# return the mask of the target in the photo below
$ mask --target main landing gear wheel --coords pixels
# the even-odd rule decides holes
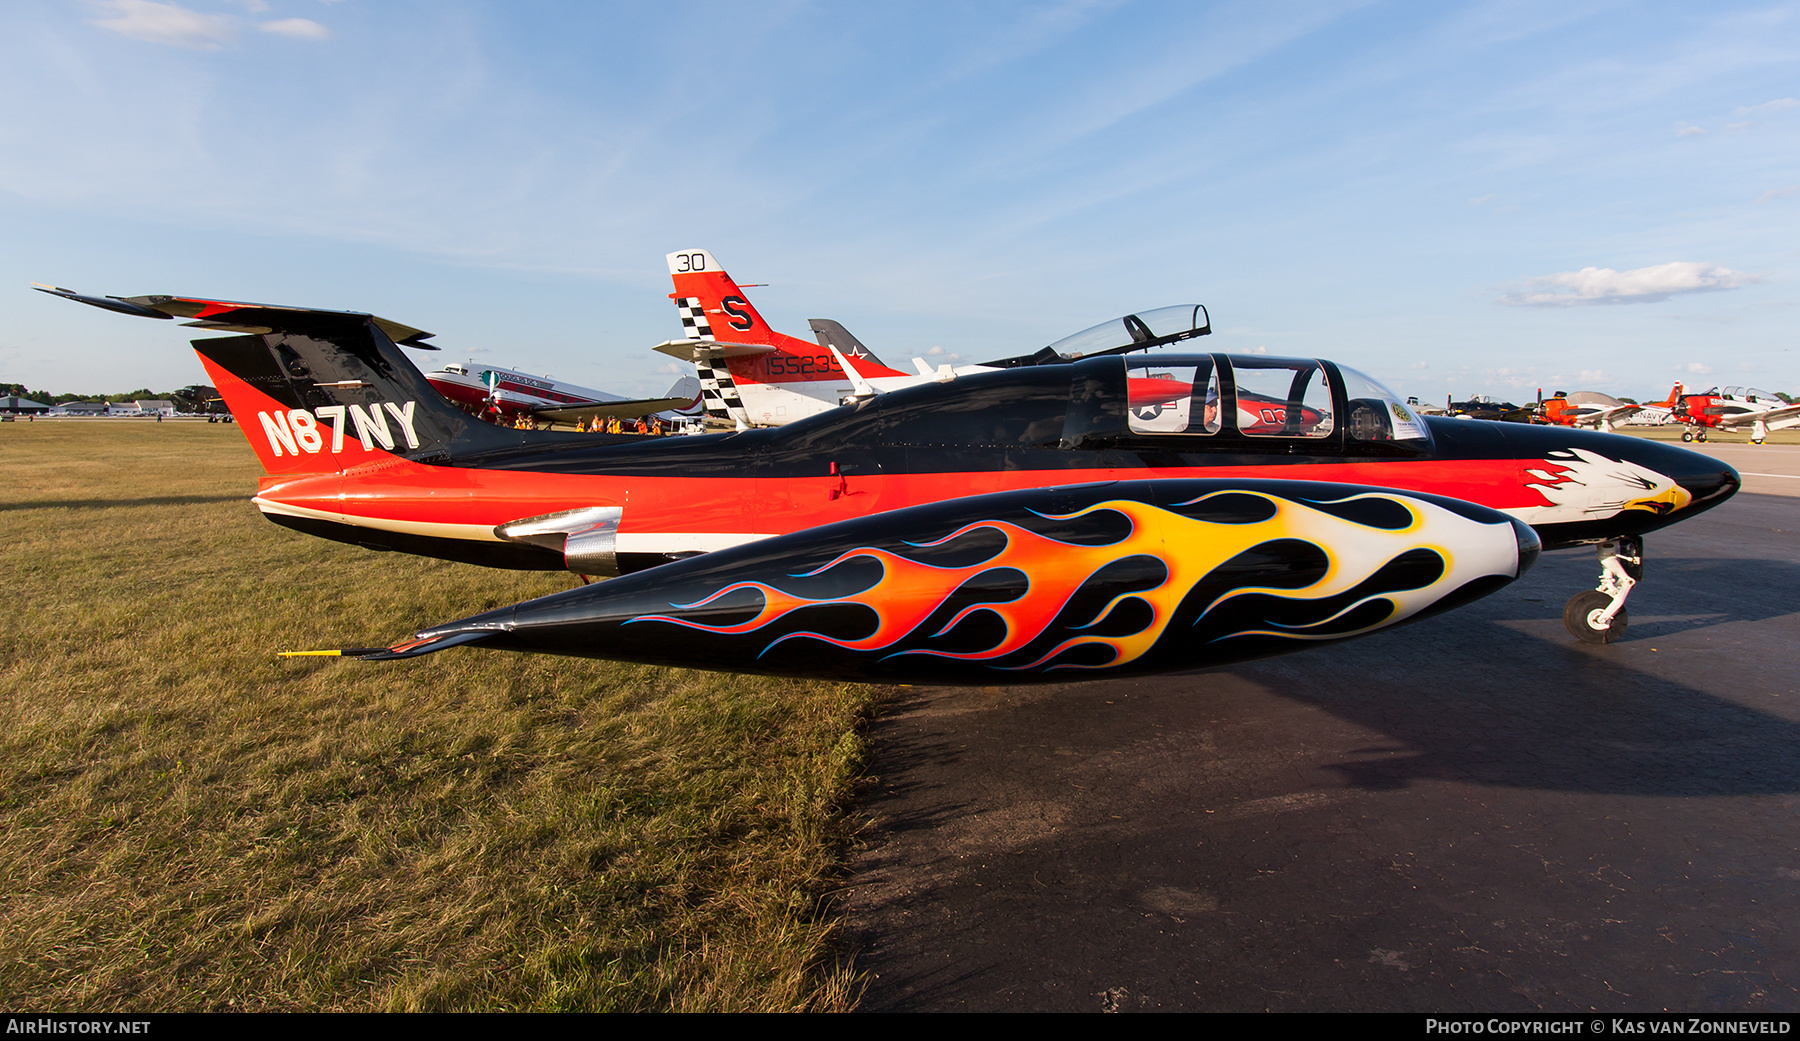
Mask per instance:
[[[1595,589],[1577,594],[1568,601],[1564,614],[1565,627],[1580,641],[1593,644],[1608,644],[1620,638],[1628,625],[1628,612],[1622,607],[1614,613],[1610,623],[1601,626],[1597,625],[1614,598]]]
[[[1684,431],[1681,436],[1681,440],[1685,443],[1691,443],[1694,439],[1694,434],[1690,431]]]

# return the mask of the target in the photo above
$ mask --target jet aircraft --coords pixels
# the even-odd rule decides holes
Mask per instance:
[[[1093,357],[1071,364],[1023,366],[890,392],[783,427],[686,438],[647,439],[499,429],[446,403],[395,345],[428,335],[370,315],[169,296],[91,298],[63,291],[70,300],[237,334],[192,342],[267,472],[253,501],[272,522],[342,542],[487,565],[622,577],[440,627],[372,655],[411,656],[465,643],[796,675],[909,677],[980,683],[1215,665],[1358,635],[1454,606],[1515,579],[1543,548],[1597,544],[1603,581],[1570,601],[1564,621],[1581,640],[1610,643],[1626,628],[1625,600],[1642,573],[1642,536],[1723,502],[1740,483],[1730,466],[1675,446],[1588,431],[1423,419],[1372,379],[1323,359],[1213,354]]]
[[[816,344],[773,330],[749,301],[741,288],[707,250],[691,249],[666,255],[685,337],[657,345],[657,351],[694,362],[700,374],[708,418],[734,423],[738,427],[783,425],[876,394],[994,369],[1069,362],[1092,356],[1136,351],[1210,334],[1210,320],[1203,305],[1178,305],[1113,319],[1067,337],[1037,351],[973,365],[935,367],[915,357],[915,374],[889,367],[837,321],[810,319]]]

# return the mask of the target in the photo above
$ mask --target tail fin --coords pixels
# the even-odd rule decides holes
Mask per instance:
[[[359,323],[343,322],[300,330],[290,327],[264,333],[193,341],[193,346],[266,471],[273,475],[337,472],[387,454],[418,462],[446,462],[454,451],[477,451],[517,443],[519,438],[452,407],[425,379],[380,328],[366,318]]]
[[[842,354],[853,358],[864,359],[875,366],[885,367],[883,362],[857,338],[836,321],[824,319],[810,319],[809,324],[819,344],[829,349],[834,349]]]
[[[675,291],[673,295],[688,339],[786,346],[796,338],[772,330],[745,296],[741,288],[706,250],[686,250],[666,255]]]
[[[455,452],[472,452],[518,444],[519,435],[484,423],[449,404],[401,352],[396,341],[425,349],[429,333],[367,314],[167,296],[90,298],[65,290],[51,290],[56,295],[124,313],[157,318],[190,318],[189,326],[245,334],[192,341],[193,347],[268,474],[289,475],[337,472],[388,454],[423,463],[445,461]]]

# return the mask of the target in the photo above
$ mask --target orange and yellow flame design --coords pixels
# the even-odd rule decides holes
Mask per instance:
[[[855,557],[879,560],[883,577],[858,594],[820,599],[797,596],[760,581],[736,582],[697,602],[674,606],[679,610],[705,606],[737,590],[755,589],[764,601],[757,616],[737,624],[713,626],[670,615],[643,615],[632,621],[663,621],[723,635],[752,633],[801,608],[823,604],[861,604],[879,618],[875,631],[860,639],[841,639],[808,632],[786,634],[769,645],[804,636],[854,651],[883,652],[913,635],[966,581],[995,568],[1013,568],[1027,576],[1028,588],[1014,600],[970,605],[925,636],[943,636],[974,611],[992,611],[1004,622],[1005,636],[989,648],[964,654],[923,648],[896,652],[996,662],[1026,647],[1046,631],[1075,593],[1106,565],[1132,557],[1149,556],[1163,563],[1167,577],[1153,587],[1116,595],[1065,640],[1027,661],[1002,667],[1027,670],[1044,665],[1075,646],[1100,644],[1114,652],[1105,664],[1055,667],[1117,668],[1140,658],[1163,638],[1182,600],[1214,569],[1251,549],[1274,540],[1304,540],[1322,549],[1330,566],[1317,581],[1300,589],[1240,585],[1207,604],[1201,616],[1231,609],[1231,600],[1254,592],[1280,598],[1319,600],[1349,591],[1401,554],[1423,548],[1439,553],[1445,564],[1443,576],[1423,588],[1381,593],[1395,608],[1382,621],[1350,632],[1316,633],[1267,626],[1260,618],[1249,618],[1232,635],[1259,633],[1303,639],[1340,639],[1400,622],[1477,577],[1517,574],[1517,540],[1509,525],[1474,521],[1425,501],[1381,493],[1361,493],[1399,502],[1410,514],[1413,522],[1399,529],[1374,528],[1271,493],[1252,492],[1276,506],[1271,518],[1247,523],[1209,522],[1136,500],[1116,499],[1050,519],[1067,520],[1110,509],[1130,520],[1130,533],[1112,544],[1093,546],[1066,543],[998,519],[971,523],[928,545],[939,545],[981,528],[999,531],[1006,546],[977,565],[936,567],[881,548],[850,549],[808,575],[817,575]],[[1150,622],[1126,636],[1087,634],[1079,630],[1099,628],[1126,600],[1148,603]],[[1332,614],[1336,618],[1365,600]]]

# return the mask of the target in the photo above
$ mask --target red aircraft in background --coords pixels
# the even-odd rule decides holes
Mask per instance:
[[[1755,388],[1737,387],[1713,388],[1700,394],[1681,394],[1681,385],[1677,383],[1672,417],[1687,427],[1682,436],[1684,442],[1695,441],[1706,442],[1708,429],[1736,432],[1749,431],[1753,444],[1763,444],[1770,431],[1800,426],[1800,404],[1791,404],[1775,393]]]
[[[655,350],[697,365],[707,418],[733,422],[739,427],[779,425],[835,408],[856,389],[830,348],[773,330],[749,301],[739,285],[706,250],[687,250],[666,255],[675,291],[671,295],[681,315],[685,338],[659,344]],[[889,368],[853,338],[851,350],[862,362],[868,377],[884,385],[891,380],[915,381],[915,375]]]
[[[1543,399],[1541,389],[1533,421],[1539,423],[1612,432],[1615,425],[1638,413],[1650,410],[1672,410],[1680,395],[1680,384],[1676,384],[1667,401],[1637,404],[1626,402],[1602,393],[1582,391],[1571,393],[1559,391],[1550,399]]]

